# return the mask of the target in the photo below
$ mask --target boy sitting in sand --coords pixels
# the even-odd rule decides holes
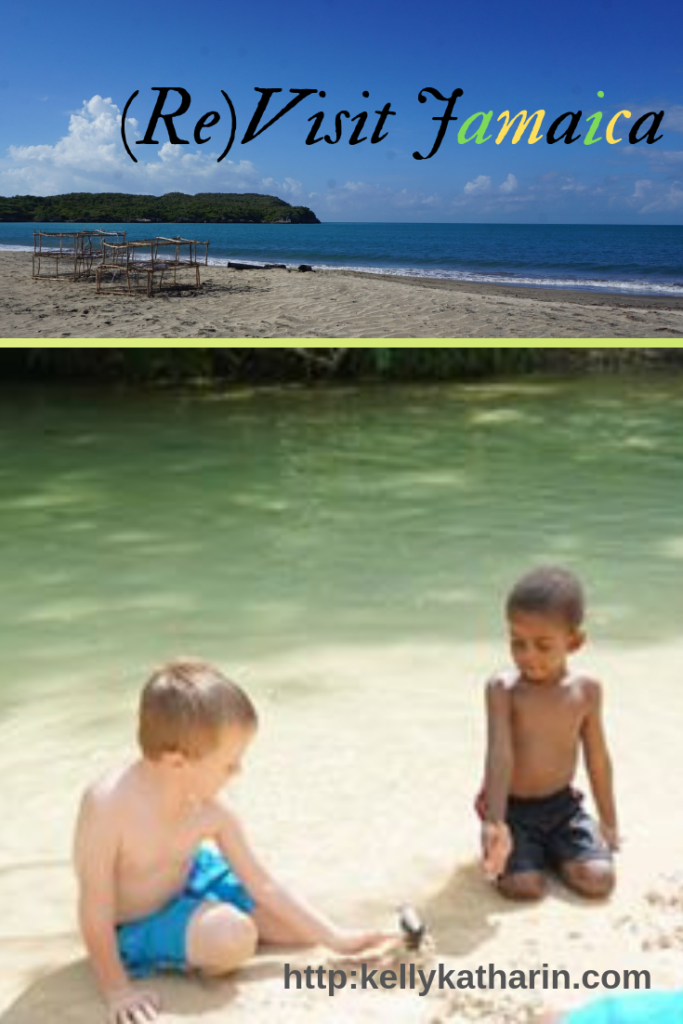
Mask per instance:
[[[160,1003],[154,992],[133,986],[129,978],[144,977],[159,969],[196,970],[214,976],[236,968],[253,954],[258,941],[303,945],[322,944],[337,952],[357,953],[388,937],[375,931],[341,929],[281,886],[257,860],[235,815],[218,799],[219,790],[240,770],[242,759],[256,731],[257,715],[247,695],[208,663],[187,660],[168,663],[152,674],[141,695],[138,736],[142,757],[125,768],[108,774],[89,788],[83,798],[75,836],[75,863],[80,890],[79,915],[81,930],[99,988],[105,1000],[111,1024],[142,1024],[156,1018]],[[202,846],[209,839],[215,846]]]
[[[559,568],[541,568],[521,578],[509,594],[506,607],[514,672],[493,677],[487,688],[488,739],[484,790],[478,803],[482,819],[483,868],[496,879],[500,892],[513,899],[539,899],[545,892],[547,868],[557,871],[568,886],[587,898],[609,895],[615,883],[611,852],[619,847],[611,765],[603,730],[601,685],[593,679],[570,672],[567,658],[582,646],[584,605],[581,585],[573,575]],[[571,787],[581,746],[599,818],[598,826],[585,811],[581,796]]]

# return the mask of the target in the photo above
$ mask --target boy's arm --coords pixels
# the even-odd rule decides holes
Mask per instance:
[[[617,817],[613,786],[612,766],[604,731],[602,715],[602,690],[598,681],[588,680],[585,684],[588,702],[588,710],[582,726],[581,736],[586,767],[595,803],[602,832],[608,844],[613,850],[619,847]]]
[[[77,823],[74,846],[74,861],[79,887],[78,912],[80,929],[98,987],[107,1005],[110,1021],[123,1021],[139,1009],[151,1021],[156,1015],[158,1000],[153,993],[134,990],[121,961],[116,940],[115,891],[115,864],[117,852],[116,827],[112,809],[99,804],[93,794],[85,794]]]
[[[497,877],[503,873],[512,848],[512,842],[508,826],[505,821],[508,797],[513,765],[513,754],[510,717],[510,694],[503,680],[494,678],[488,683],[486,692],[487,734],[487,747],[485,767],[484,800],[484,820],[482,824],[482,842],[483,868],[487,875]]]
[[[485,767],[485,790],[486,798],[485,817],[486,821],[496,823],[505,821],[513,764],[513,751],[511,729],[511,710],[510,693],[503,680],[496,678],[487,683],[486,696],[487,730],[487,747]]]
[[[382,932],[340,928],[324,915],[279,883],[259,861],[252,850],[242,827],[235,815],[221,804],[219,808],[219,827],[215,838],[221,851],[255,900],[257,905],[267,909],[290,928],[295,941],[308,945],[322,944],[338,952],[354,953],[378,944],[387,938],[387,934]]]

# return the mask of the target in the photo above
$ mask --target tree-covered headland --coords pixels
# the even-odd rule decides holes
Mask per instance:
[[[308,207],[294,206],[274,196],[249,193],[242,194],[224,193],[201,193],[190,195],[172,191],[160,197],[122,193],[72,193],[46,197],[28,196],[0,197],[0,221],[13,222],[132,223],[136,222],[171,223],[264,223],[319,224],[319,220]]]

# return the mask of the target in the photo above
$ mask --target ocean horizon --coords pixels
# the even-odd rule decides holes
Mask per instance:
[[[358,272],[523,287],[560,288],[628,294],[683,297],[683,226],[639,225],[587,225],[429,224],[328,222],[315,225],[149,223],[0,223],[0,250],[33,251],[33,230],[66,231],[86,229],[125,230],[130,241],[157,235],[191,237],[209,241],[209,264],[224,265],[229,261],[258,263],[273,262],[294,266],[307,263],[317,270],[352,270]]]

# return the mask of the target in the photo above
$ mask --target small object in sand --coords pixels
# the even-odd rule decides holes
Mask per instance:
[[[301,272],[312,272],[313,268],[309,265],[302,264],[304,265],[298,265],[298,271]]]
[[[414,908],[409,905],[403,905],[399,910],[399,925],[404,937],[404,941],[407,948],[412,951],[419,951],[427,932],[426,925]]]

